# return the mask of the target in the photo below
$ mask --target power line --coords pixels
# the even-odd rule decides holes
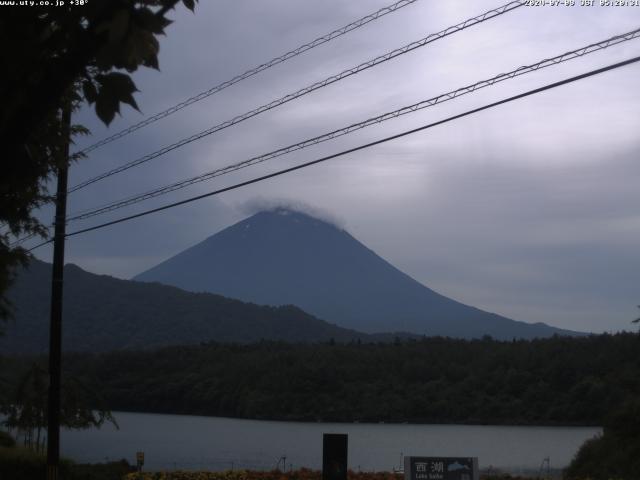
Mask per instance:
[[[73,154],[71,158],[76,158],[81,155],[86,154],[98,148],[114,141],[170,115],[192,104],[209,97],[239,82],[321,45],[396,11],[419,0],[400,0],[320,37],[313,40],[247,71],[183,101],[169,108],[97,142]],[[16,240],[9,245],[10,248],[18,245],[36,235],[32,234],[26,237]],[[4,227],[7,223],[1,223],[0,228]]]
[[[402,0],[380,9],[353,22],[294,49],[284,54],[249,70],[185,100],[169,108],[99,141],[74,154],[74,156],[85,154],[134,132],[174,113],[192,104],[200,101],[225,89],[239,82],[321,45],[363,26],[388,14],[396,11],[417,1],[418,0]]]
[[[161,156],[176,149],[219,131],[227,128],[319,89],[356,74],[445,37],[504,14],[524,5],[526,0],[516,0],[499,7],[488,11],[482,14],[413,42],[332,76],[252,110],[226,121],[139,158],[84,181],[71,188],[68,193],[74,192],[113,175],[117,174]]]
[[[640,27],[638,29],[549,58],[545,59],[533,64],[519,67],[513,70],[437,96],[354,124],[303,141],[289,146],[199,175],[101,206],[78,213],[68,218],[69,222],[85,219],[125,207],[165,194],[184,188],[188,186],[264,162],[283,155],[315,145],[394,118],[439,104],[506,80],[564,62],[640,37]]]
[[[527,66],[522,66],[507,73],[503,73],[486,80],[483,80],[472,85],[460,88],[394,111],[386,113],[346,127],[255,157],[181,181],[177,182],[120,200],[79,212],[68,218],[68,222],[81,220],[129,206],[170,192],[269,160],[352,132],[390,119],[444,102],[496,83],[576,58],[640,37],[640,28],[635,30],[558,55]],[[15,242],[11,245],[22,243],[35,235],[31,235]]]
[[[155,213],[243,187],[317,164],[323,162],[409,135],[462,118],[492,108],[520,99],[606,72],[640,61],[640,55],[633,58],[575,76],[553,83],[470,110],[429,124],[349,149],[292,167],[281,170],[200,195],[135,214],[69,233],[65,237],[69,237],[100,229]],[[31,251],[52,241],[47,241],[33,247]]]
[[[37,235],[36,233],[31,233],[26,236],[22,238],[14,240],[14,241],[7,246],[11,249],[14,248],[18,246]],[[52,224],[51,226],[47,227],[46,226],[47,230],[53,226]]]

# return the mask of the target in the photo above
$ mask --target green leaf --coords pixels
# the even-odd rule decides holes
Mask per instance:
[[[96,113],[101,120],[107,125],[109,125],[113,119],[116,113],[119,113],[119,101],[113,97],[106,95],[100,94],[96,101]]]
[[[135,99],[131,93],[125,93],[121,95],[120,100],[123,103],[125,103],[129,105],[133,108],[138,111],[140,111],[140,110]]]
[[[96,113],[105,124],[109,125],[116,113],[120,113],[120,103],[125,103],[138,110],[139,109],[133,95],[134,92],[138,91],[132,79],[126,74],[118,72],[112,72],[105,75],[96,75],[96,81],[100,84],[100,88],[96,102]]]
[[[143,65],[148,67],[153,68],[156,70],[159,70],[159,65],[158,60],[156,55],[155,55],[148,57],[143,63]]]
[[[121,9],[116,12],[110,24],[109,31],[109,43],[117,43],[121,41],[125,36],[127,32],[129,25],[129,18],[130,20],[129,10]]]
[[[101,22],[95,26],[95,33],[99,35],[109,31],[110,26],[109,22],[105,21]]]
[[[164,29],[173,22],[159,15],[157,15],[147,8],[136,10],[135,17],[135,22],[143,29],[151,32],[154,34],[159,35],[164,34]]]
[[[85,98],[89,104],[93,104],[96,100],[98,95],[96,88],[92,80],[85,80],[82,84],[83,93]]]
[[[101,75],[100,80],[102,87],[100,94],[113,97],[116,101],[128,104],[137,110],[139,109],[132,94],[138,91],[132,79],[126,74],[118,72],[113,72],[106,75]]]
[[[135,70],[140,64],[157,68],[157,56],[159,49],[159,44],[153,33],[139,28],[135,28],[128,37],[125,50],[122,54],[124,63],[130,71]]]

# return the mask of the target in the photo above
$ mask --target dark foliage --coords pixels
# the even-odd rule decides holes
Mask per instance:
[[[637,480],[640,476],[640,401],[635,394],[637,399],[628,401],[621,407],[613,411],[606,419],[603,434],[586,442],[581,448],[566,471],[565,477],[569,480],[587,478],[594,480],[608,480],[613,478],[619,480]]]
[[[25,448],[6,448],[0,447],[0,479],[15,480],[33,480],[46,478],[46,457]],[[126,474],[136,471],[124,460],[102,464],[76,464],[64,458],[60,464],[59,476],[60,480],[122,480]]]
[[[67,480],[123,480],[127,474],[137,471],[136,468],[132,466],[125,460],[119,460],[121,461],[101,464],[73,464],[70,470],[70,474]]]
[[[66,370],[74,375],[100,378],[99,389],[113,410],[224,416],[261,419],[384,422],[601,425],[605,417],[622,402],[640,393],[640,337],[634,333],[577,338],[555,338],[531,341],[498,342],[489,339],[470,341],[437,338],[382,344],[333,344],[299,345],[265,342],[249,345],[208,344],[188,347],[172,347],[146,352],[121,352],[102,354],[70,354],[66,356]],[[24,361],[6,359],[5,367],[15,372]]]
[[[10,448],[0,447],[0,479],[23,480],[27,480],[42,479],[46,477],[46,457],[36,453],[30,449],[14,447]],[[71,462],[64,460],[60,464],[60,470],[59,472],[61,480],[72,480],[71,473]]]
[[[23,480],[30,480],[46,477],[46,457],[28,448],[17,447],[14,439],[6,432],[0,430],[0,479]],[[136,470],[125,460],[100,464],[77,464],[63,458],[60,465],[60,480],[122,480],[125,475]]]
[[[14,385],[8,384],[4,398],[0,400],[0,413],[5,416],[2,423],[13,431],[19,431],[24,438],[24,445],[38,452],[44,452],[45,441],[41,434],[46,431],[48,411],[47,393],[48,383],[48,371],[35,363],[18,375],[13,374],[17,380]],[[103,399],[81,381],[71,376],[66,376],[62,383],[60,403],[60,422],[63,427],[71,429],[99,428],[106,422],[112,422],[117,428],[117,423],[109,411],[105,408]]]
[[[73,135],[87,131],[78,125],[69,129],[62,111],[85,101],[94,105],[98,118],[109,124],[124,102],[137,109],[133,94],[137,89],[128,74],[135,71],[140,66],[158,68],[159,37],[170,23],[166,15],[180,0],[91,0],[80,6],[62,6],[4,6],[0,18],[0,53],[3,69],[0,93],[3,103],[0,113],[0,143],[4,147],[0,179],[0,301],[0,320],[8,318],[12,309],[4,296],[16,269],[28,261],[29,256],[23,248],[10,244],[10,234],[46,236],[44,227],[33,214],[34,209],[52,200],[47,188],[47,183],[63,162],[67,162],[65,146]],[[194,0],[182,0],[187,8],[194,9]]]
[[[11,435],[6,432],[0,430],[0,447],[14,447],[16,443],[14,439]]]

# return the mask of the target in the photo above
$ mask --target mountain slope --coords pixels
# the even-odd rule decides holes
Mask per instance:
[[[303,213],[280,208],[272,211],[261,212],[214,235],[136,277],[140,281],[154,281],[196,292],[213,292],[255,303],[273,305],[294,304],[315,315],[344,327],[366,332],[403,331],[419,334],[472,338],[488,335],[501,339],[543,337],[557,334],[572,334],[543,324],[530,324],[519,322],[465,305],[445,297],[422,285],[381,258],[345,231]]]
[[[246,343],[263,339],[297,342],[313,342],[330,340],[347,341],[368,336],[332,325],[316,318],[293,306],[275,307],[253,305],[209,293],[190,293],[171,286],[142,283],[89,273],[74,265],[66,265],[65,270],[65,282],[63,336],[64,349],[68,351],[100,351],[149,348],[167,345],[184,345],[210,341]],[[0,336],[0,352],[15,353],[33,353],[46,351],[48,347],[51,265],[34,259],[28,269],[20,273],[9,293],[9,298],[15,306],[15,318],[6,325],[6,336]]]

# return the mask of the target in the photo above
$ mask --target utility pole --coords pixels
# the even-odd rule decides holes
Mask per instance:
[[[62,115],[62,123],[64,147],[58,168],[55,219],[54,247],[53,258],[50,319],[49,374],[48,417],[47,435],[48,439],[47,454],[47,480],[58,480],[60,452],[61,369],[62,318],[63,290],[63,277],[66,219],[67,183],[68,171],[71,111],[71,106],[70,101],[64,108]]]

